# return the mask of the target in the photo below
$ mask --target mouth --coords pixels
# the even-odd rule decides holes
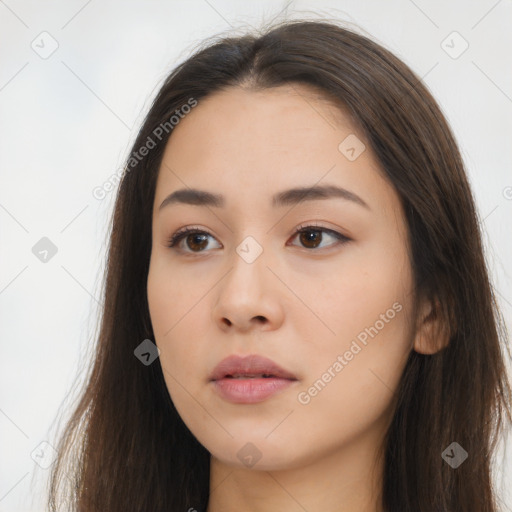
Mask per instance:
[[[234,375],[226,375],[222,378],[231,379],[244,379],[263,378],[279,378],[278,376],[271,374],[236,374]]]
[[[232,403],[243,404],[248,404],[261,402],[285,390],[298,381],[297,377],[289,371],[284,369],[269,359],[258,355],[252,355],[244,357],[232,355],[220,362],[215,368],[210,377],[210,381],[216,391],[223,399]]]
[[[214,369],[210,376],[210,380],[214,381],[227,378],[237,379],[258,378],[277,378],[291,380],[297,380],[296,376],[289,371],[283,368],[273,361],[263,356],[252,354],[253,355],[243,356],[232,355],[222,360]]]

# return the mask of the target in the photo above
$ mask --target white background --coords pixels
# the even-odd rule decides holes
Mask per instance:
[[[512,247],[511,226],[512,202],[511,145],[512,123],[512,68],[510,64],[512,5],[511,0],[452,1],[400,0],[291,2],[214,0],[174,1],[119,1],[78,0],[54,2],[2,0],[0,4],[0,252],[0,512],[44,511],[44,484],[49,471],[36,465],[30,454],[44,441],[53,442],[57,413],[70,411],[70,391],[88,362],[96,325],[106,245],[107,224],[113,204],[115,190],[99,201],[91,193],[122,166],[147,107],[165,76],[206,37],[260,25],[281,12],[281,18],[330,17],[347,21],[347,26],[367,34],[394,52],[416,71],[436,97],[453,128],[461,148],[484,227],[487,256],[508,329],[512,332]],[[44,264],[32,253],[32,248],[42,237],[50,238],[58,252]],[[512,480],[512,456],[500,450],[498,487]],[[456,59],[446,53],[442,41],[460,51],[463,41],[451,35],[456,30],[470,46]],[[30,46],[46,51],[58,43],[57,50],[45,60]],[[45,456],[51,463],[51,449],[43,445]],[[512,507],[511,491],[503,499]]]

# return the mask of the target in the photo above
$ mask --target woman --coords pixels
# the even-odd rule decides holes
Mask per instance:
[[[486,269],[474,203],[454,136],[434,99],[412,70],[388,51],[367,38],[329,22],[295,21],[272,26],[263,35],[226,38],[198,51],[170,74],[154,101],[127,160],[114,211],[102,320],[94,364],[83,396],[61,440],[60,455],[52,475],[49,504],[56,511],[63,476],[69,482],[67,511],[248,511],[301,510],[391,512],[498,511],[490,467],[497,437],[511,417],[511,397],[500,342],[507,340]]]

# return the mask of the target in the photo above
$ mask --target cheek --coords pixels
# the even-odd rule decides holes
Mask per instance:
[[[390,417],[394,394],[410,350],[407,335],[408,331],[405,319],[405,307],[398,311],[392,308],[388,318],[388,323],[377,323],[372,319],[371,324],[361,324],[357,327],[354,321],[350,322],[350,328],[344,323],[337,322],[340,331],[358,332],[359,337],[348,335],[344,337],[338,336],[337,340],[321,350],[309,352],[310,369],[308,375],[296,398],[298,416],[304,420],[303,428],[308,432],[303,441],[314,439],[318,450],[328,450],[330,443],[348,444],[365,432],[373,431],[376,435],[385,430]]]
[[[383,249],[380,244],[375,243],[373,247],[364,246],[359,249],[347,253],[347,257],[332,265],[331,271],[316,276],[317,282],[297,279],[294,290],[299,297],[306,297],[313,313],[296,319],[306,328],[310,325],[312,333],[316,328],[316,336],[311,337],[314,347],[311,352],[321,353],[342,352],[349,349],[351,341],[359,336],[362,341],[369,337],[367,329],[375,332],[374,326],[380,333],[375,339],[388,339],[396,341],[387,342],[387,349],[400,343],[404,338],[402,323],[405,323],[407,306],[411,299],[412,275],[407,255],[400,246],[398,250]]]
[[[160,360],[166,381],[173,387],[173,379],[169,379],[170,375],[174,375],[179,367],[175,362],[180,361],[184,363],[188,360],[182,353],[187,345],[180,335],[180,328],[187,316],[187,309],[189,315],[192,314],[190,301],[183,292],[187,289],[176,274],[166,271],[164,266],[152,261],[150,267],[148,278],[147,290],[149,311],[156,343],[160,351]]]
[[[354,427],[370,423],[382,415],[390,404],[411,347],[409,324],[412,276],[406,255],[389,253],[376,258],[368,251],[364,257],[354,258],[353,264],[347,263],[344,272],[333,273],[328,285],[315,298],[315,307],[322,315],[322,319],[335,334],[328,333],[315,337],[306,349],[308,364],[308,380],[302,389],[306,394],[302,403],[309,400],[305,408],[311,412],[312,416],[328,414],[343,424],[352,423]]]
[[[149,310],[156,344],[160,351],[160,362],[168,390],[177,408],[183,403],[190,402],[190,394],[195,395],[200,380],[191,378],[201,374],[202,368],[198,367],[198,362],[205,361],[201,355],[205,350],[199,340],[207,340],[208,331],[205,327],[209,318],[208,313],[205,308],[204,296],[207,290],[203,280],[197,283],[190,283],[190,277],[174,272],[170,272],[164,261],[160,266],[156,260],[150,264],[147,288]]]
[[[191,282],[190,278],[172,269],[169,263],[163,258],[152,258],[149,270],[147,288],[148,304],[155,337],[162,342],[172,337],[174,332],[178,329],[180,324],[192,314],[197,314],[197,310],[201,308],[200,301],[201,297],[205,292],[203,282]]]

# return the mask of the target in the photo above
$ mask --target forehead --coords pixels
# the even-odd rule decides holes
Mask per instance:
[[[225,196],[246,194],[269,197],[277,191],[296,186],[307,186],[322,184],[322,180],[336,183],[360,195],[392,193],[363,135],[355,130],[348,117],[329,100],[310,88],[294,85],[256,91],[233,87],[213,94],[199,101],[197,106],[175,126],[166,146],[158,179],[155,205],[173,190],[189,187],[224,192]],[[345,140],[360,153],[355,159],[347,157]]]
[[[262,155],[289,150],[299,158],[309,153],[313,146],[319,146],[322,141],[323,150],[330,144],[335,151],[337,146],[336,142],[343,133],[355,133],[346,116],[328,100],[315,91],[300,85],[295,85],[255,91],[236,87],[232,87],[215,93],[200,100],[198,104],[175,128],[169,140],[167,152],[175,156],[177,147],[183,151],[200,145],[201,152],[194,151],[189,157],[203,158],[210,153],[220,157],[223,149],[230,148],[230,153],[226,157],[232,158],[247,150]],[[309,143],[304,147],[303,142]]]

